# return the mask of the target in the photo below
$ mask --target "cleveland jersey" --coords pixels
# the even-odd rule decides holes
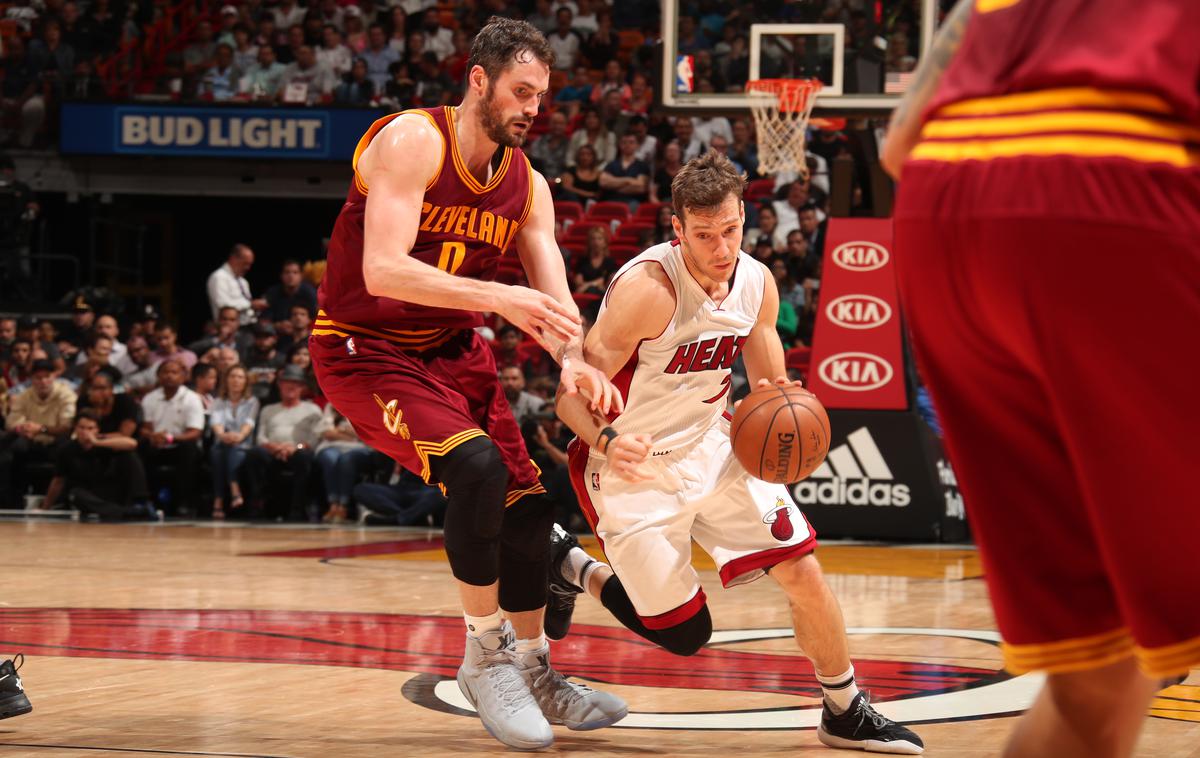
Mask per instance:
[[[520,149],[505,147],[498,152],[489,181],[481,184],[469,171],[458,150],[455,128],[455,110],[448,106],[393,114],[375,122],[361,139],[354,153],[354,179],[330,239],[326,272],[318,293],[320,311],[313,334],[348,332],[386,338],[413,349],[432,347],[459,331],[482,325],[480,313],[455,309],[438,308],[372,295],[367,291],[362,272],[365,211],[369,188],[357,170],[358,160],[372,139],[397,116],[413,113],[425,118],[443,135],[443,152],[439,168],[426,187],[415,241],[410,256],[457,276],[487,281],[494,279],[501,256],[515,254],[514,238],[528,217],[532,204],[533,177],[531,165]]]
[[[644,433],[652,436],[654,450],[660,454],[700,438],[723,415],[729,400],[731,368],[759,317],[766,279],[765,269],[744,253],[740,253],[727,297],[715,303],[686,268],[681,247],[674,241],[653,246],[624,265],[614,278],[613,285],[631,268],[651,262],[660,263],[675,289],[676,307],[670,322],[659,336],[642,342],[613,380],[625,399],[625,410],[611,422],[617,433]],[[604,298],[600,313],[609,307],[630,307]]]

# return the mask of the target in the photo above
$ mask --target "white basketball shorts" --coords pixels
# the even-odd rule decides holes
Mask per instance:
[[[815,533],[783,485],[769,483],[750,476],[732,454],[728,420],[723,419],[694,442],[672,450],[656,451],[643,465],[656,479],[634,485],[609,472],[606,459],[576,442],[570,448],[571,478],[581,506],[607,558],[648,629],[669,628],[690,619],[707,601],[691,562],[693,538],[714,560],[725,588],[749,582],[764,576],[765,570],[787,559],[804,555],[816,549]]]

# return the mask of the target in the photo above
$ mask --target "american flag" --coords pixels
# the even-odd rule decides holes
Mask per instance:
[[[903,94],[909,85],[913,77],[915,72],[888,72],[886,75],[884,94]]]

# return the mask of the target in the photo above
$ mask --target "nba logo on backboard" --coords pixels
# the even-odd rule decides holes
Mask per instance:
[[[599,472],[593,472],[591,478],[591,485],[593,490],[598,491],[600,490],[600,477]]]
[[[687,55],[679,55],[677,59],[676,70],[676,92],[689,93],[694,92],[693,63],[693,56]]]

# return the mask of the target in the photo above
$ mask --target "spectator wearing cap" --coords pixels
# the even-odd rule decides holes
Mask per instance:
[[[366,62],[368,71],[368,76],[372,82],[376,92],[383,92],[389,77],[389,66],[394,62],[400,60],[400,53],[387,44],[387,39],[383,26],[379,24],[372,24],[368,30],[368,48],[361,53],[360,58]]]
[[[600,185],[606,192],[606,199],[628,203],[633,208],[648,199],[651,168],[636,158],[637,138],[632,134],[624,134],[619,141],[619,155],[605,167],[600,176]]]
[[[268,397],[277,373],[284,364],[284,357],[277,348],[277,332],[272,324],[264,321],[255,325],[253,332],[255,345],[248,351],[245,361],[248,371],[253,394],[263,403]]]
[[[17,337],[22,337],[30,341],[34,349],[35,357],[38,351],[44,353],[44,358],[51,361],[54,365],[56,374],[65,371],[65,362],[60,352],[55,344],[42,339],[39,332],[40,326],[38,319],[33,314],[24,314],[17,319]]]
[[[215,35],[218,45],[223,44],[229,45],[232,51],[234,44],[234,35],[233,31],[239,20],[239,13],[237,8],[233,5],[226,4],[221,7],[219,13],[219,27],[216,31]]]
[[[73,301],[72,308],[71,323],[65,327],[60,335],[57,343],[61,354],[67,357],[72,357],[82,349],[83,345],[94,325],[96,318],[96,313],[91,303],[82,295],[77,295]]]
[[[153,335],[161,315],[155,307],[151,305],[146,305],[140,313],[136,314],[129,330],[129,337],[142,336],[148,339],[153,339]]]
[[[263,295],[267,305],[263,316],[278,327],[279,323],[290,319],[293,306],[304,305],[312,315],[317,311],[317,296],[315,288],[303,279],[302,265],[296,259],[287,259],[281,265],[279,282],[270,286]]]
[[[156,328],[154,335],[155,343],[157,348],[154,354],[154,358],[159,361],[163,361],[172,359],[180,361],[188,371],[197,363],[197,357],[194,352],[178,345],[177,338],[177,333],[174,327],[166,323],[159,323]]]
[[[0,437],[0,497],[10,505],[16,505],[25,488],[27,465],[35,461],[50,461],[69,430],[76,410],[77,394],[65,383],[55,381],[55,367],[48,359],[33,362],[30,386],[11,398],[5,420],[6,430]]]
[[[288,513],[272,514],[302,520],[307,518],[309,476],[313,461],[313,428],[321,416],[321,410],[314,404],[302,399],[307,383],[305,372],[298,366],[289,366],[279,373],[278,386],[280,402],[266,405],[259,416],[255,436],[255,447],[249,450],[244,463],[245,476],[253,508],[259,511],[265,505],[267,492],[282,490],[281,478],[284,471],[292,472],[292,480],[286,491],[290,492]]]
[[[169,486],[170,495],[167,502],[161,503],[165,510],[176,515],[190,515],[195,513],[196,472],[201,458],[200,442],[205,426],[205,416],[203,404],[199,396],[184,385],[188,370],[178,359],[167,359],[160,363],[157,370],[159,387],[146,395],[142,402],[143,420],[139,432],[139,449],[144,465],[156,487]]]
[[[254,263],[254,253],[247,245],[239,243],[233,245],[225,263],[209,275],[207,282],[207,293],[213,318],[217,320],[219,309],[227,306],[235,308],[238,312],[240,325],[248,325],[255,321],[257,311],[266,307],[265,301],[254,299],[251,294],[250,286],[245,277]]]

